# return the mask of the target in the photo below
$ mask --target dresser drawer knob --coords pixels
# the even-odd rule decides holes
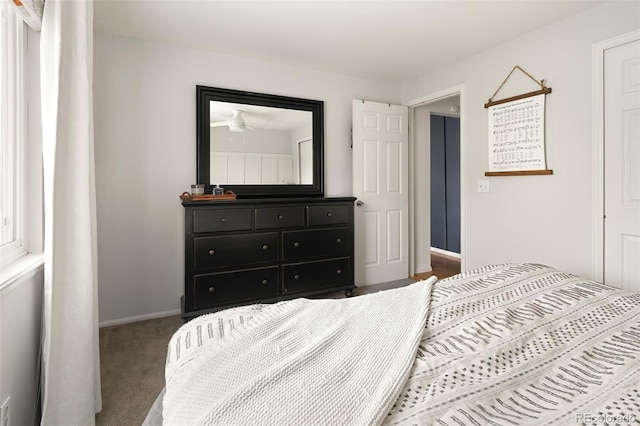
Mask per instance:
[[[262,285],[266,285],[268,284],[268,280],[267,279],[263,279],[262,281]]]
[[[262,250],[265,251],[267,251],[269,247],[269,246],[265,244],[265,245],[262,246]]]
[[[337,238],[336,241],[339,245],[342,241],[341,238]]]
[[[296,247],[296,248],[300,246],[300,243],[298,242],[294,242],[293,246]]]
[[[279,216],[278,214],[278,219],[280,220],[284,219],[284,215],[280,214]]]
[[[337,269],[336,272],[337,275],[341,275],[342,274],[342,270],[341,269]]]
[[[219,220],[223,223],[227,222],[226,221],[226,218],[223,217]]]
[[[213,286],[211,288],[210,286],[208,290],[209,292],[210,293],[214,293],[215,290]]]
[[[212,249],[208,251],[208,254],[212,256],[215,254],[215,251]]]
[[[328,212],[327,215],[327,217],[331,218],[332,217],[332,213],[330,212]]]
[[[298,281],[300,279],[300,275],[297,274],[293,276],[294,280]]]

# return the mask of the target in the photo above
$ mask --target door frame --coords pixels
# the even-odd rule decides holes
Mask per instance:
[[[461,245],[460,249],[461,261],[461,270],[466,270],[466,221],[466,202],[467,198],[466,183],[466,162],[467,141],[466,120],[467,102],[466,85],[462,83],[416,98],[401,103],[409,108],[409,128],[414,129],[413,114],[414,108],[437,101],[454,96],[459,96],[460,102],[460,228]],[[415,206],[415,193],[416,183],[414,162],[409,161],[408,169],[409,175],[409,276],[415,275],[416,253],[415,219],[418,213]],[[414,158],[415,145],[416,143],[413,131],[409,132],[409,159]]]
[[[604,278],[604,159],[604,55],[606,50],[640,39],[640,30],[635,30],[628,33],[596,43],[592,47],[592,119],[593,181],[592,244],[593,248],[592,257],[592,279],[602,283]]]

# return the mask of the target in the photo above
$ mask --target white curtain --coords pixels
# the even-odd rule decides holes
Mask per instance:
[[[93,133],[93,1],[46,0],[41,35],[41,71],[43,150],[45,209],[45,279],[43,325],[43,410],[42,425],[95,425],[95,413],[101,410],[98,332],[96,230]]]

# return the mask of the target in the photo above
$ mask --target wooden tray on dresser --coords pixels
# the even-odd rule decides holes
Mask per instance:
[[[178,197],[184,201],[193,201],[216,200],[223,200],[236,199],[236,194],[231,191],[226,191],[225,194],[219,195],[209,194],[197,195],[193,195],[188,192],[184,192]]]

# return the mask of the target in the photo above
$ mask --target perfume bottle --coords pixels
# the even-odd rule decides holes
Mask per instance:
[[[214,185],[213,188],[213,194],[216,195],[223,195],[224,193],[224,188],[217,186],[219,185]]]

